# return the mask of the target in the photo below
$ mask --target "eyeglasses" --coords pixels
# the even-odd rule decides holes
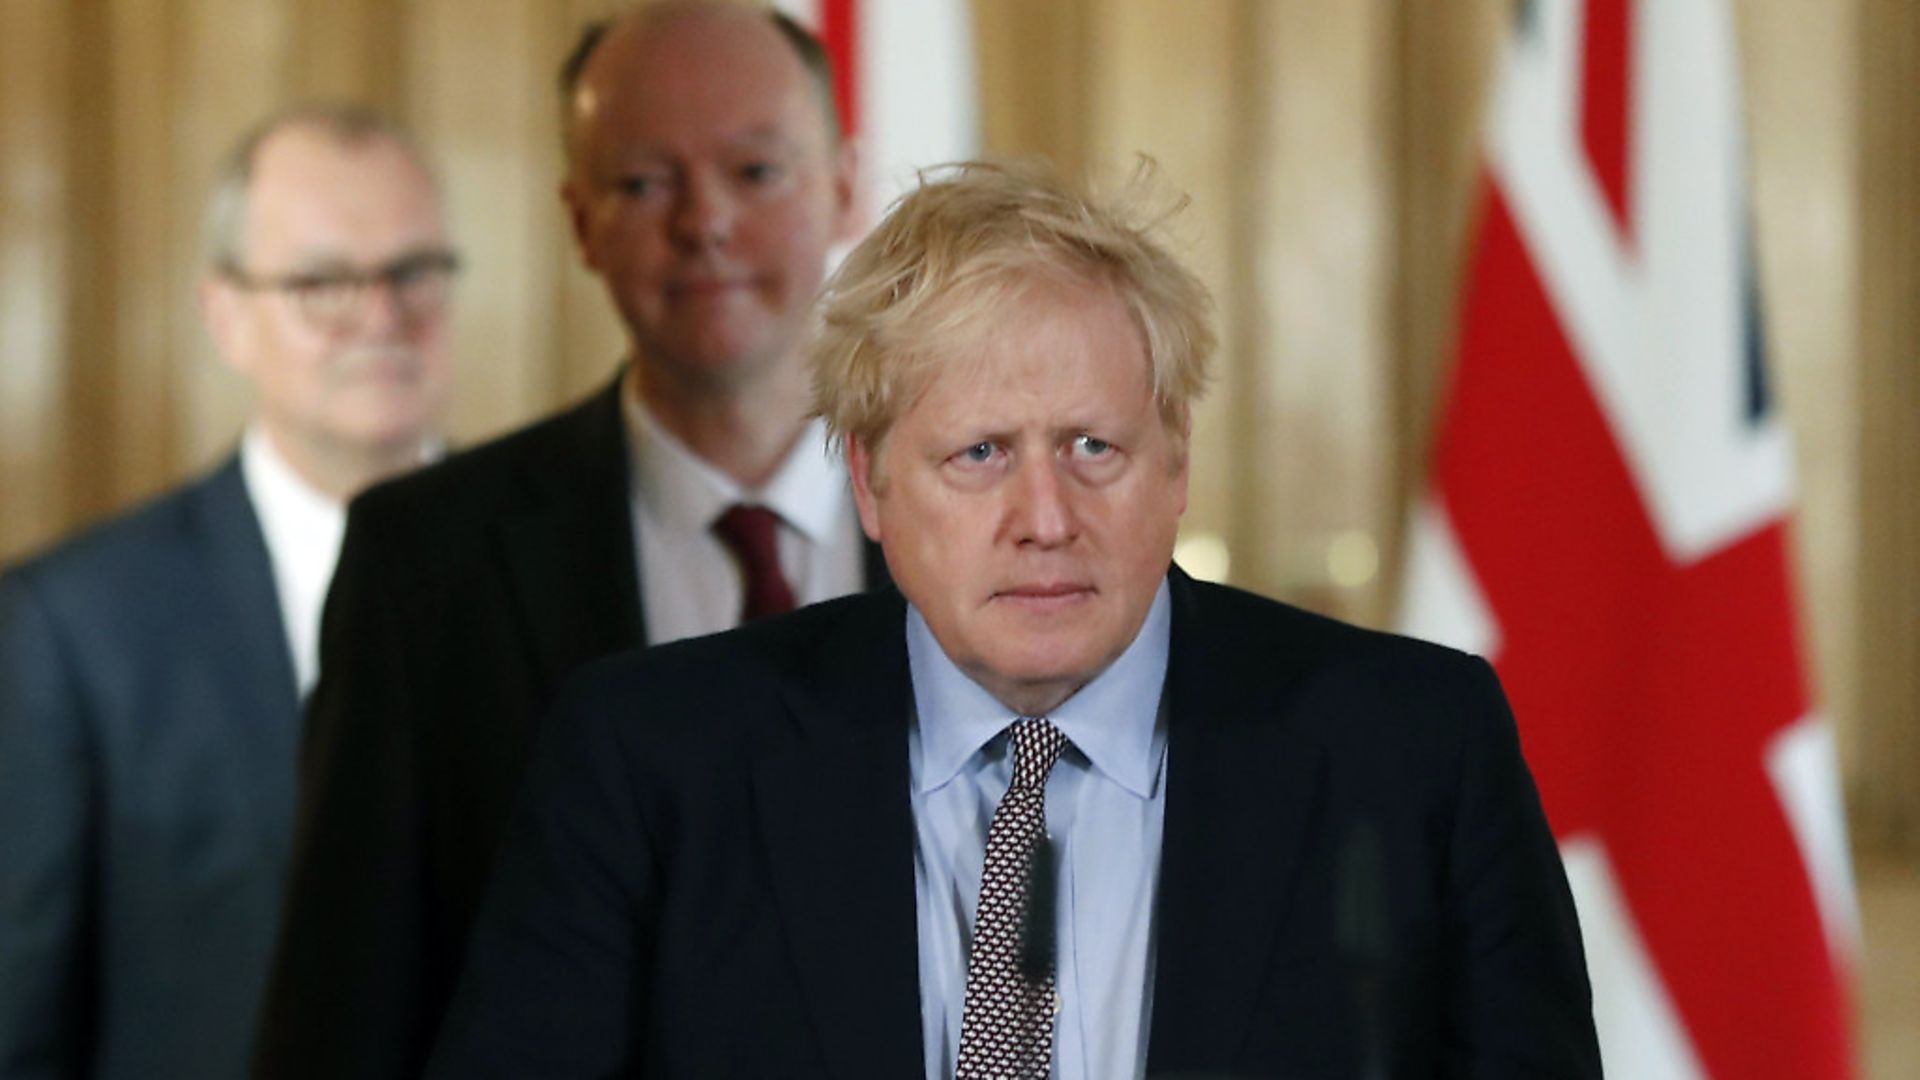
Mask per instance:
[[[275,292],[288,297],[302,318],[316,329],[331,334],[346,334],[361,326],[375,286],[385,286],[402,317],[411,325],[441,314],[448,304],[452,279],[459,269],[459,257],[450,251],[427,251],[406,256],[367,271],[344,270],[316,271],[273,276],[254,275],[233,264],[222,265],[220,272],[238,286],[249,291]]]

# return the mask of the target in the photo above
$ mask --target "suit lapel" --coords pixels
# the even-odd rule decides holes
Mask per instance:
[[[1293,890],[1303,849],[1321,814],[1322,747],[1296,730],[1275,698],[1297,656],[1250,656],[1227,622],[1184,574],[1174,570],[1175,613],[1168,680],[1170,700],[1167,793],[1156,928],[1157,953],[1148,1073],[1177,1072],[1215,1063],[1244,1043],[1253,1006]]]
[[[542,684],[551,687],[582,662],[645,642],[629,500],[626,451],[617,381],[563,419],[561,431],[546,455],[528,460],[522,469],[523,501],[518,511],[504,515],[498,528],[509,579],[526,618]]]
[[[851,605],[849,625],[826,636],[788,675],[788,702],[801,737],[792,752],[760,762],[754,774],[757,816],[779,912],[799,978],[833,1076],[917,1076],[922,1070],[915,885],[906,733],[911,694],[904,643],[904,605],[895,593]]]
[[[287,763],[285,768],[244,769],[249,798],[255,805],[264,836],[278,836],[291,821],[292,762],[297,748],[300,708],[297,686],[265,536],[245,487],[237,455],[200,484],[192,495],[189,512],[203,562],[199,570],[212,585],[209,597],[220,613],[203,621],[232,663],[223,666],[235,681],[245,705],[220,722],[232,724],[232,737],[245,747],[245,759],[265,763]]]
[[[912,697],[904,645],[902,601],[892,591],[851,608],[847,627],[828,634],[787,673],[788,703],[801,737],[791,752],[760,762],[755,771],[756,812],[781,920],[833,1076],[918,1076],[923,1066],[906,723]],[[1245,654],[1232,623],[1177,569],[1173,575],[1175,615],[1169,670],[1168,788],[1157,915],[1157,953],[1148,1072],[1171,1072],[1211,1063],[1243,1043],[1308,840],[1321,817],[1322,747],[1293,726],[1277,698],[1305,657]]]

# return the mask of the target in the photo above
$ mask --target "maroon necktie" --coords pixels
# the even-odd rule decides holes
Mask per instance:
[[[729,509],[715,522],[714,529],[738,560],[743,572],[745,591],[741,622],[791,611],[795,606],[793,593],[780,568],[777,533],[780,520],[776,513],[766,507],[737,504]]]

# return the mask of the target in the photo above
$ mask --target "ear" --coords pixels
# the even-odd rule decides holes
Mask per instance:
[[[854,496],[862,527],[868,538],[876,543],[882,542],[878,509],[878,497],[874,491],[872,470],[874,465],[873,454],[865,444],[850,434],[845,441],[845,454]]]
[[[221,360],[227,367],[243,375],[250,374],[246,359],[251,353],[243,344],[251,314],[243,308],[243,298],[233,284],[215,275],[208,275],[200,280],[196,288],[196,302],[202,320]]]
[[[862,220],[863,197],[865,193],[860,170],[861,151],[858,138],[844,137],[833,153],[832,176],[832,195],[834,202],[834,220],[831,238],[833,243],[851,245],[861,237],[869,223]]]
[[[1183,515],[1187,509],[1190,469],[1192,422],[1191,410],[1183,406],[1179,423],[1180,431],[1179,444],[1176,450],[1174,466],[1175,473],[1174,482],[1178,507],[1177,514]]]
[[[599,271],[594,252],[588,241],[588,223],[591,212],[591,194],[587,181],[581,180],[571,168],[559,188],[560,198],[566,210],[571,232],[582,263],[588,269],[595,272]]]

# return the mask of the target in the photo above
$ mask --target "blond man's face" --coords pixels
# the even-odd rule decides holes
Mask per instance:
[[[883,548],[893,578],[955,664],[1013,709],[1044,713],[1094,677],[1132,643],[1168,567],[1188,488],[1184,449],[1155,404],[1143,340],[1127,308],[1109,289],[1051,283],[1036,288],[965,356],[947,362],[874,448],[850,439],[849,462],[863,527]]]

